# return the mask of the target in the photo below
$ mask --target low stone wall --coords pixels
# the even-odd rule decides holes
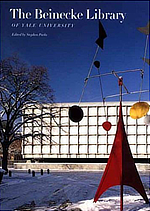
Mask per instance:
[[[96,163],[78,163],[80,164],[74,163],[14,163],[14,168],[17,169],[31,169],[35,170],[46,169],[61,171],[94,171],[98,171],[102,170],[103,171],[105,169],[106,163],[100,163],[102,164]],[[138,171],[150,171],[150,165],[148,164],[136,164]]]

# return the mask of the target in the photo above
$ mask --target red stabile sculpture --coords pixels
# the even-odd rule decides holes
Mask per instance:
[[[118,120],[117,130],[115,138],[111,152],[105,170],[98,188],[94,198],[94,202],[96,202],[101,195],[109,188],[113,186],[120,185],[122,188],[121,195],[121,201],[120,210],[123,210],[123,185],[131,186],[133,188],[141,194],[146,203],[149,203],[147,196],[142,183],[139,175],[134,162],[130,148],[128,142],[126,133],[124,128],[124,124],[122,114],[122,105],[120,101],[119,122]]]

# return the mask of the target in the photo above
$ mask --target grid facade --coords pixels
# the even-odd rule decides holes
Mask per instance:
[[[81,103],[80,106],[83,110],[84,116],[82,120],[78,123],[75,123],[70,120],[68,114],[69,108],[74,104],[57,104],[53,106],[44,106],[38,109],[36,108],[29,109],[25,112],[33,115],[50,114],[45,117],[40,117],[37,121],[30,123],[26,123],[23,128],[23,134],[31,133],[33,135],[23,141],[23,145],[22,152],[24,158],[93,158],[108,158],[110,153],[115,136],[119,114],[119,103],[109,102],[104,107],[102,103]],[[123,116],[125,128],[132,153],[134,158],[150,158],[150,126],[145,125],[144,121],[144,117],[140,119],[136,120],[132,119],[129,114],[130,109],[134,102],[123,102],[122,108],[123,112]],[[108,132],[103,129],[102,125],[106,120],[110,121],[112,125],[111,129]],[[41,134],[47,134],[45,136]],[[35,135],[38,134],[38,137]]]

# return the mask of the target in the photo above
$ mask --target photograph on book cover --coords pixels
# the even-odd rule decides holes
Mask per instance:
[[[59,1],[0,1],[1,12],[0,33],[1,40],[0,51],[0,162],[1,169],[0,174],[0,180],[2,188],[1,205],[2,210],[80,210],[84,211],[93,210],[148,210],[149,169],[150,147],[150,122],[149,51],[149,1]],[[4,187],[8,184],[9,188]]]

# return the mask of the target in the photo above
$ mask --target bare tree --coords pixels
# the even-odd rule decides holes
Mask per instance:
[[[16,56],[11,56],[13,57],[5,59],[0,62],[0,113],[0,140],[3,149],[2,168],[7,171],[7,163],[8,151],[10,144],[17,140],[21,140],[33,134],[22,134],[21,129],[23,125],[29,122],[35,121],[43,115],[49,115],[45,113],[38,115],[25,115],[24,109],[29,108],[34,105],[38,105],[45,103],[53,103],[53,91],[49,84],[48,77],[48,73],[46,68],[42,66],[33,66],[29,67],[28,65],[24,63]]]

